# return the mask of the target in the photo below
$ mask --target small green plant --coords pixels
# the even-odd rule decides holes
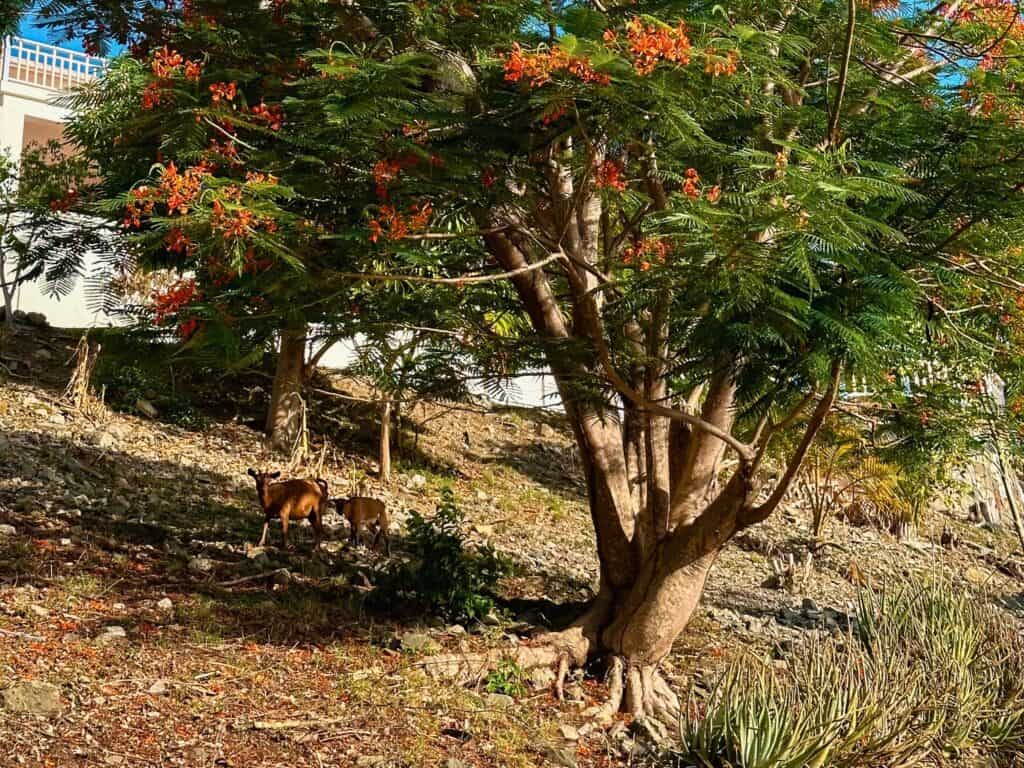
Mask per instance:
[[[445,488],[434,516],[430,520],[414,511],[407,525],[406,547],[412,554],[411,561],[394,565],[386,578],[387,585],[382,594],[395,594],[413,600],[427,610],[450,620],[477,620],[494,610],[494,603],[490,594],[499,579],[510,572],[510,565],[491,546],[467,547],[463,530],[463,515],[450,488]]]
[[[486,677],[486,691],[490,693],[504,694],[516,698],[520,698],[526,695],[527,689],[525,682],[525,674],[520,666],[510,659],[505,659]]]
[[[100,381],[105,385],[110,396],[108,402],[119,410],[130,412],[135,411],[135,404],[141,399],[145,398],[145,393],[154,389],[154,384],[149,373],[138,365],[120,365],[115,368],[105,368],[100,371]]]

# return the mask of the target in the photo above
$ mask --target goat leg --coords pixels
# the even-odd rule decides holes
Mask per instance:
[[[269,525],[269,521],[265,521],[263,526],[262,533],[257,546],[262,548],[265,544],[268,533]]]
[[[285,550],[289,549],[288,531],[289,523],[289,514],[281,514],[282,531],[283,545]]]

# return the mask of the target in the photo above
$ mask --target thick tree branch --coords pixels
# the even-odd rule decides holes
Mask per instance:
[[[777,507],[788,492],[793,481],[800,469],[808,451],[836,399],[842,372],[842,364],[840,360],[835,360],[832,365],[830,384],[812,414],[800,443],[788,462],[786,470],[767,500],[759,506],[742,510],[738,522],[738,528],[743,528],[766,519]]]
[[[856,21],[856,14],[857,0],[848,0],[848,16],[843,58],[841,63],[835,101],[830,118],[826,140],[826,145],[834,147],[838,144],[839,136],[839,123],[841,108],[847,85]]]
[[[449,278],[433,278],[424,276],[353,272],[343,272],[333,273],[333,277],[373,282],[401,282],[458,285],[485,283],[514,278],[520,275],[542,269],[549,264],[557,260],[567,261],[565,254],[559,251],[551,254],[545,258],[531,264],[527,264],[498,274],[478,274]]]

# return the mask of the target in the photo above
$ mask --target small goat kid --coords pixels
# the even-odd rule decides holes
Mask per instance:
[[[338,513],[346,518],[350,525],[350,544],[357,544],[361,542],[363,533],[372,523],[377,522],[377,529],[371,546],[375,551],[381,538],[384,540],[386,554],[390,557],[389,521],[385,504],[377,499],[366,497],[335,498],[333,502]]]
[[[314,531],[314,549],[319,546],[323,535],[323,514],[328,502],[328,487],[325,480],[316,477],[315,481],[305,480],[291,480],[274,483],[270,482],[282,475],[279,471],[271,473],[258,472],[250,467],[248,474],[254,478],[260,504],[264,512],[265,520],[258,546],[265,546],[270,521],[278,517],[282,525],[282,535],[285,548],[289,547],[288,538],[288,527],[291,520],[309,519]]]

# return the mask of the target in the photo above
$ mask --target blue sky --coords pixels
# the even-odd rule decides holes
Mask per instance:
[[[19,35],[31,40],[51,43],[66,48],[78,51],[82,51],[82,43],[81,39],[62,40],[59,34],[41,28],[38,23],[38,18],[34,10],[27,11],[19,29]],[[111,43],[109,49],[112,55],[121,50],[121,46]]]

